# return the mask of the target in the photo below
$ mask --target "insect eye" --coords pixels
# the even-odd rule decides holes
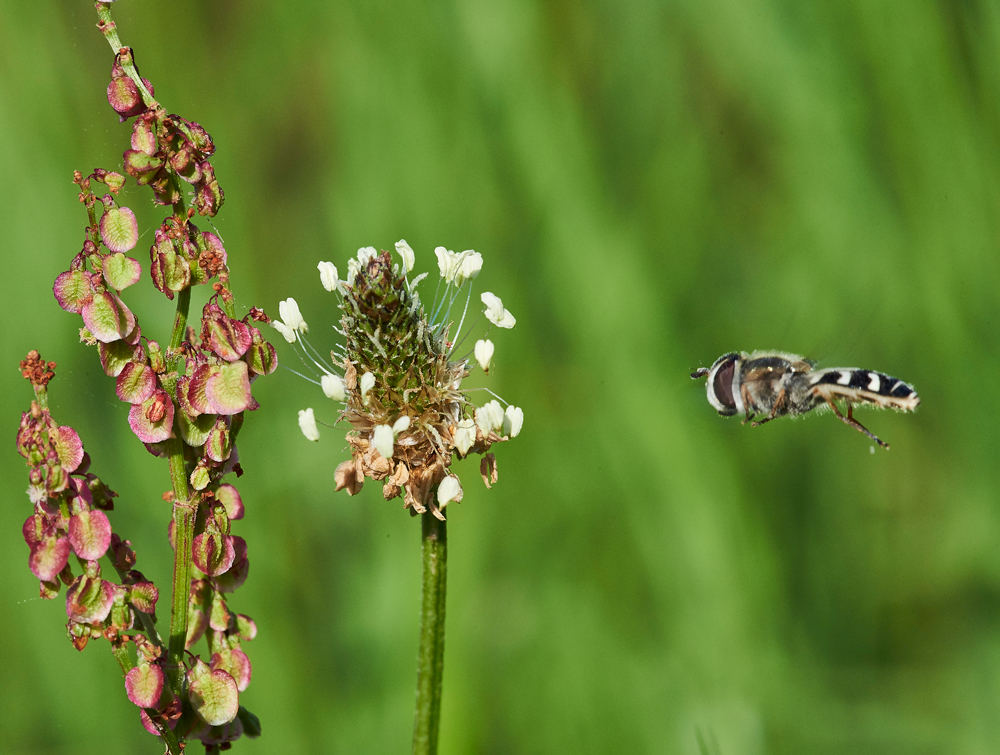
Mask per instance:
[[[719,403],[728,408],[735,410],[735,402],[732,389],[735,365],[735,361],[729,361],[716,372],[713,383],[713,391]]]
[[[738,413],[737,401],[733,391],[734,381],[737,367],[740,357],[739,353],[731,353],[717,359],[709,374],[709,379],[707,387],[708,399],[714,408],[723,416],[730,416]]]

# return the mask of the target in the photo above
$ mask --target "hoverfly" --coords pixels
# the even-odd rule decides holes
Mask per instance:
[[[815,363],[800,356],[773,351],[756,351],[750,354],[743,352],[727,353],[716,360],[711,368],[701,368],[691,374],[692,378],[707,378],[707,395],[709,403],[724,417],[745,413],[744,424],[749,421],[756,427],[779,417],[800,415],[819,407],[830,407],[841,421],[863,433],[883,447],[890,447],[853,417],[854,405],[864,404],[904,411],[914,411],[921,401],[914,389],[902,380],[871,370],[848,368],[815,369]],[[836,401],[843,401],[846,406],[846,417],[838,407]],[[763,419],[753,421],[756,415],[765,415]]]

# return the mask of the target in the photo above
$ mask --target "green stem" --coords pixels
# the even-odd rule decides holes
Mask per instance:
[[[40,409],[44,410],[48,408],[47,394],[47,390],[45,386],[33,385],[34,395]],[[46,432],[46,441],[48,440]]]
[[[124,642],[120,643],[111,642],[111,649],[116,660],[119,664],[122,670],[123,676],[126,675],[133,665],[127,646]]]
[[[128,54],[121,54],[123,46],[118,37],[115,24],[111,17],[110,2],[97,2],[96,6],[99,18],[98,27],[115,53],[123,69],[129,77],[137,86],[147,107],[152,108],[158,104],[152,95],[146,88],[134,64],[130,47],[126,49]]]
[[[176,352],[184,340],[187,327],[187,323],[190,305],[191,291],[190,287],[183,289],[176,294],[177,299],[175,317],[168,348],[167,357],[172,362],[171,369],[175,368],[175,362],[177,361]]]
[[[153,724],[159,732],[167,747],[167,751],[172,755],[183,755],[183,750],[179,744],[175,733],[163,722],[152,717],[159,712],[154,709],[146,709],[146,712]]]
[[[175,500],[173,510],[175,553],[172,588],[171,613],[167,662],[165,670],[170,678],[172,688],[176,694],[181,695],[183,690],[182,658],[186,643],[191,575],[191,547],[198,503],[186,500],[180,501]]]
[[[444,657],[444,640],[447,558],[447,537],[446,522],[437,519],[429,512],[422,515],[422,595],[420,639],[418,655],[418,671],[415,720],[412,753],[416,755],[432,755],[436,754],[439,729]]]
[[[168,652],[165,670],[170,680],[172,689],[179,697],[183,691],[182,659],[186,642],[191,574],[192,542],[198,502],[192,501],[184,457],[184,444],[176,430],[167,441],[166,448],[174,497],[172,514],[174,523],[175,549],[172,589]],[[167,355],[170,370],[175,369],[180,358],[178,350],[184,338],[190,303],[190,287],[177,293],[176,312]]]

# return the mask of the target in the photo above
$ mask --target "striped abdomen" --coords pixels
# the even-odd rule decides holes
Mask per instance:
[[[809,382],[816,395],[831,399],[843,399],[853,403],[870,403],[881,407],[892,408],[904,411],[914,410],[920,403],[919,397],[913,388],[901,380],[885,374],[869,370],[849,368],[832,368],[813,372],[809,377]]]

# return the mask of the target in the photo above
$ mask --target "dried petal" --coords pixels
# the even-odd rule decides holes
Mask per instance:
[[[488,453],[483,456],[480,465],[480,470],[484,483],[488,489],[491,488],[492,484],[496,483],[498,478],[498,470],[494,453]]]
[[[335,475],[336,491],[346,489],[349,495],[353,496],[361,490],[363,485],[363,476],[358,474],[357,466],[353,460],[343,462],[335,469]]]

